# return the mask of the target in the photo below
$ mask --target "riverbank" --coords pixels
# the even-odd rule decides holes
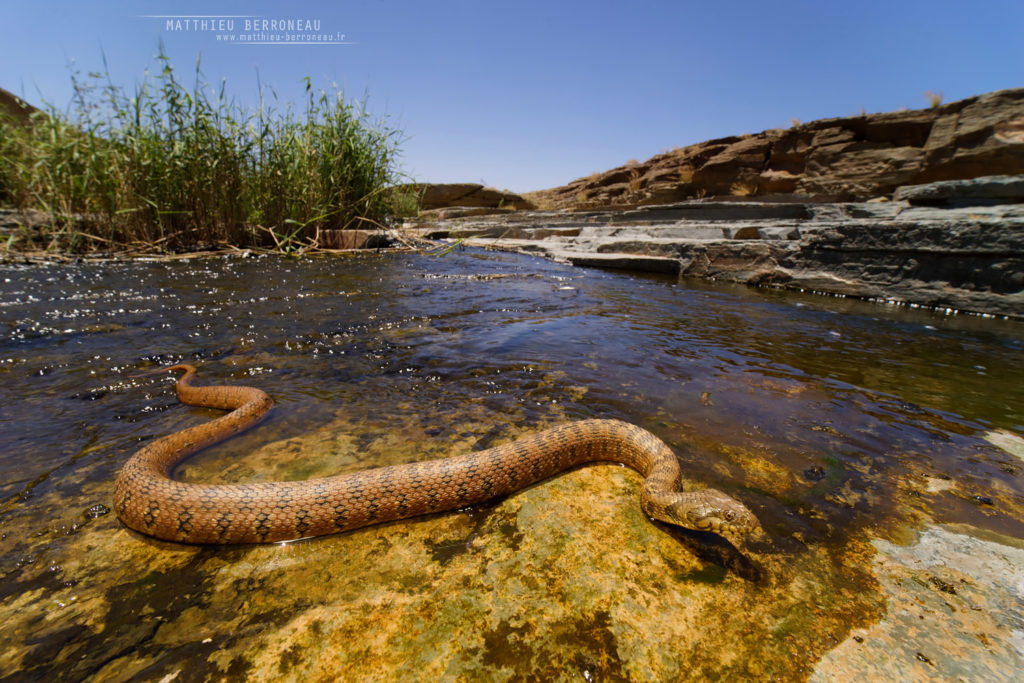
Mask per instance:
[[[519,211],[488,215],[435,218],[406,223],[406,232],[422,238],[458,240],[467,245],[534,254],[577,265],[648,271],[861,298],[896,304],[931,307],[996,316],[1024,318],[1024,202],[1024,183],[1019,175],[899,187],[891,201],[833,203],[690,200],[678,203],[622,209]]]
[[[563,186],[500,198],[469,185],[432,186],[417,221],[407,223],[413,235],[460,240],[466,244],[537,254],[581,265],[676,273],[681,276],[731,281],[998,316],[1024,317],[1024,88],[991,92],[921,110],[878,113],[820,120],[696,143],[576,179]]]

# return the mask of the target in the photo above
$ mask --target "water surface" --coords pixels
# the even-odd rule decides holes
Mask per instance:
[[[673,592],[730,591],[786,626],[775,647],[754,626],[742,627],[749,657],[769,662],[761,673],[800,674],[850,626],[878,618],[870,577],[856,574],[866,536],[894,538],[923,521],[970,525],[996,535],[1024,538],[1022,462],[985,439],[993,434],[1024,434],[1024,324],[777,291],[580,269],[517,255],[464,251],[442,257],[408,254],[295,259],[262,257],[0,268],[0,612],[15,645],[0,660],[0,675],[118,678],[125,672],[159,678],[178,669],[184,681],[263,672],[330,672],[360,659],[400,677],[402,669],[377,660],[407,644],[427,659],[417,665],[450,677],[587,676],[611,680],[692,672],[757,675],[748,664],[711,659],[693,670],[694,650],[673,657],[641,638],[628,648],[620,604],[597,603],[557,632],[527,631],[545,588],[526,585],[517,618],[498,618],[496,606],[466,605],[461,615],[423,615],[415,606],[421,637],[399,622],[381,644],[368,634],[353,636],[352,662],[337,663],[311,645],[288,641],[296,633],[343,632],[319,610],[356,601],[344,588],[311,599],[308,584],[354,581],[407,595],[466,572],[465,589],[501,562],[483,559],[490,537],[518,546],[559,529],[526,533],[533,497],[556,495],[542,485],[507,504],[272,549],[201,549],[151,541],[123,529],[112,514],[100,516],[119,468],[141,443],[217,414],[177,404],[167,376],[140,374],[182,360],[200,365],[199,383],[246,383],[267,390],[279,407],[264,426],[189,460],[178,476],[194,481],[235,481],[318,476],[488,447],[566,420],[610,416],[645,426],[674,447],[693,487],[714,486],[740,498],[759,515],[770,540],[753,550],[768,580],[759,584],[681,546],[637,515],[637,534],[657,534],[657,548],[636,550],[669,563]],[[795,606],[815,603],[792,587],[803,570],[839,618],[829,630]],[[595,504],[633,505],[637,480],[614,472],[611,486],[623,489]],[[450,641],[462,626],[483,637],[476,649],[424,645]],[[410,578],[387,573],[388,562],[428,567]],[[575,529],[568,543],[590,532],[565,515],[544,522]],[[531,560],[519,550],[507,576],[530,574]],[[407,558],[408,534],[424,534],[416,558]],[[285,641],[272,665],[254,653]],[[606,519],[590,511],[597,549]],[[196,624],[223,624],[196,640]],[[596,554],[629,555],[613,544]],[[351,576],[331,579],[339,562]]]

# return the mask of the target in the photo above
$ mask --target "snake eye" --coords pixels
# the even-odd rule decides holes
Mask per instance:
[[[733,521],[735,517],[735,513],[731,510],[726,510],[724,516],[727,521]]]

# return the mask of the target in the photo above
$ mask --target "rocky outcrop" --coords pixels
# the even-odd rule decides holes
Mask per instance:
[[[928,109],[819,120],[784,130],[767,130],[758,134],[722,138],[680,148],[656,156],[642,163],[636,162],[574,181],[565,186],[524,195],[543,208],[583,208],[656,204],[717,196],[777,198],[782,194],[812,201],[860,201],[890,194],[899,186],[999,174],[1024,174],[1024,88],[994,92]]]
[[[472,183],[456,183],[452,184],[409,184],[396,187],[394,192],[402,194],[410,194],[418,197],[420,211],[426,215],[441,218],[451,218],[470,215],[483,215],[493,213],[536,208],[532,202],[517,194],[507,191],[502,191]]]
[[[674,273],[685,276],[812,291],[877,300],[1024,318],[1024,204],[985,205],[989,201],[967,196],[956,198],[956,187],[997,188],[1000,193],[1015,183],[981,178],[973,184],[941,184],[900,190],[900,197],[944,196],[954,208],[912,205],[910,201],[829,203],[687,202],[622,210],[571,211],[567,210],[523,212],[511,215],[443,221],[414,229],[421,235],[433,238],[459,238],[472,245],[534,253],[580,265]]]
[[[469,211],[424,216],[437,222],[418,231],[424,235],[467,238],[470,244],[532,252],[582,265],[677,273],[692,276],[1024,318],[1024,88],[994,92],[927,109],[821,120],[786,129],[706,141],[574,181],[562,187],[524,195],[543,210],[500,216],[470,218]]]
[[[319,234],[319,246],[326,249],[349,250],[372,249],[379,249],[388,247],[392,245],[392,239],[386,231],[378,229],[371,230],[361,229],[335,229],[333,230],[322,230]]]
[[[840,645],[829,651],[817,664],[809,680],[813,683],[842,680],[930,680],[941,679],[1011,681],[1024,662],[1018,632],[1001,625],[1012,619],[1018,624],[1024,613],[1024,550],[1004,542],[991,542],[936,525],[927,525],[911,544],[902,545],[875,538],[872,542],[878,553],[870,563],[887,606],[880,621],[865,628],[855,628]],[[926,621],[943,622],[941,634],[921,626]],[[1014,632],[1014,639],[991,638],[980,634]],[[1010,606],[1006,613],[988,606],[999,603]]]

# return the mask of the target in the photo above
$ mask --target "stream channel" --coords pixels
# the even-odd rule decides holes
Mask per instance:
[[[0,267],[0,680],[542,680],[823,679],[859,671],[906,677],[1012,680],[1024,661],[1024,323],[797,293],[576,268],[520,255],[467,250],[440,256],[406,253],[316,257],[236,257]],[[306,541],[263,546],[201,547],[161,542],[127,530],[109,510],[117,471],[143,443],[221,414],[177,403],[169,373],[145,373],[178,362],[198,365],[196,384],[243,384],[261,387],[277,402],[272,417],[254,429],[188,459],[175,474],[188,482],[232,482],[309,478],[484,449],[572,420],[616,417],[650,429],[677,452],[689,488],[715,487],[743,501],[759,517],[765,533],[741,552],[649,522],[637,505],[641,477],[621,466],[588,465],[485,505]]]

